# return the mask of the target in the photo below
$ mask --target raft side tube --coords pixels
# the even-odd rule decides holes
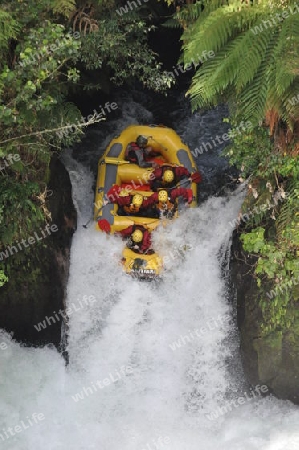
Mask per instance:
[[[158,254],[154,253],[150,255],[137,253],[127,247],[122,251],[123,258],[122,262],[126,273],[141,279],[142,278],[150,279],[159,276],[163,268],[163,260]]]
[[[121,153],[122,153],[123,147],[121,143],[117,142],[113,144],[112,145],[109,150],[106,156],[110,157],[119,158]]]

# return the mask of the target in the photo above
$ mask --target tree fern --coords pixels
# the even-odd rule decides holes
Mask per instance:
[[[236,102],[238,112],[244,120],[254,120],[256,123],[264,117],[268,109],[275,109],[292,130],[298,114],[298,105],[295,101],[292,106],[290,100],[296,93],[299,76],[299,14],[290,15],[283,21],[274,20],[274,14],[284,12],[288,6],[296,4],[292,1],[286,2],[285,7],[277,4],[270,10],[267,2],[246,4],[233,1],[226,4],[216,1],[201,3],[203,10],[199,12],[199,5],[195,6],[199,16],[189,23],[183,35],[184,47],[183,63],[187,64],[204,51],[213,50],[216,54],[215,58],[205,61],[194,76],[189,92],[193,109],[217,104],[220,99]],[[187,8],[186,17],[190,16],[191,8]],[[182,12],[180,18],[185,17]]]

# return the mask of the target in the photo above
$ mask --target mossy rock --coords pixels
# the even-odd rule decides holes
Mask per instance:
[[[253,347],[256,351],[258,356],[258,376],[261,381],[266,382],[273,377],[278,370],[282,360],[282,332],[276,331],[263,338],[255,339],[253,342]]]

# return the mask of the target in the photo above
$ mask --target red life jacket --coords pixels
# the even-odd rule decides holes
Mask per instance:
[[[139,249],[139,252],[142,253],[145,251],[150,249],[151,245],[151,235],[149,231],[143,227],[138,225],[133,225],[132,232],[132,234],[135,230],[139,229],[143,234],[143,238],[141,242],[136,244],[136,243],[133,245],[137,245]]]
[[[131,214],[138,213],[140,211],[140,207],[138,206],[136,206],[131,203],[132,204],[127,205],[126,204],[123,208],[126,213]]]

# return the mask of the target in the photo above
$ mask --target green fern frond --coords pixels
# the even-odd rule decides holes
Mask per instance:
[[[217,53],[228,42],[231,37],[236,35],[235,30],[238,22],[238,18],[236,14],[227,14],[222,8],[218,11],[214,12],[202,22],[199,25],[198,21],[196,25],[185,32],[186,43],[184,47],[186,60],[191,60],[193,55],[196,51],[211,50]],[[193,32],[196,35],[191,39]]]
[[[68,18],[69,18],[76,8],[76,0],[53,0],[52,7],[53,12],[59,14],[60,14]]]
[[[273,59],[273,50],[277,42],[278,34],[274,32],[266,33],[260,33],[267,37],[267,46],[258,70],[252,82],[248,83],[244,89],[240,93],[240,114],[244,115],[244,120],[251,120],[256,123],[265,115],[267,108],[271,107],[268,102],[269,94],[269,89],[271,85],[271,77],[273,74],[273,66],[275,62]]]
[[[239,51],[238,50],[239,42],[243,39],[240,36],[227,46],[221,51],[217,53],[215,57],[204,64],[201,70],[198,70],[193,79],[193,83],[188,93],[191,97],[192,107],[201,107],[213,104],[217,104],[218,101],[225,93],[226,89],[235,82],[236,73],[234,69],[235,65],[238,64]],[[223,96],[222,101],[224,100]]]
[[[212,50],[215,52],[222,48],[231,40],[245,33],[250,29],[251,25],[255,23],[257,14],[257,8],[242,7],[242,14],[238,11],[233,10],[230,8],[221,8],[206,18],[200,19],[184,32],[183,38],[185,42],[184,46],[185,60],[191,60],[195,51]],[[248,50],[251,46],[249,41],[249,47],[244,47],[243,52]],[[251,32],[250,35],[255,36]]]
[[[20,26],[17,21],[13,19],[11,15],[5,11],[1,9],[0,10],[0,52],[2,52],[8,49],[10,39],[16,39],[18,33],[20,29]]]
[[[177,12],[174,16],[175,18],[180,20],[182,21],[186,21],[187,23],[191,23],[195,20],[203,13],[204,3],[203,1],[197,1],[196,3],[187,5],[180,11]]]
[[[244,35],[239,52],[240,56],[239,61],[239,66],[236,85],[236,89],[237,93],[241,92],[243,88],[254,80],[260,67],[264,64],[266,59],[269,65],[269,58],[266,56],[269,52],[269,46],[273,38],[273,34],[272,30],[265,30],[264,32],[254,35],[249,31]]]
[[[173,17],[169,19],[164,23],[163,22],[162,27],[169,28],[181,28],[182,26],[180,22],[174,17]]]
[[[183,34],[184,46],[184,63],[188,64],[205,51],[213,50],[216,56],[212,59],[206,61],[198,68],[188,92],[193,108],[203,107],[215,105],[221,99],[229,102],[234,101],[237,105],[238,113],[244,115],[243,119],[252,120],[256,123],[263,118],[267,110],[272,109],[276,110],[289,125],[291,129],[298,114],[298,104],[291,105],[289,99],[293,96],[299,72],[299,15],[295,14],[282,21],[275,20],[275,12],[283,12],[287,6],[295,3],[291,0],[284,7],[280,5],[269,12],[269,5],[267,1],[255,2],[248,4],[234,1],[224,5],[216,1],[204,3],[204,9],[195,22],[190,24]],[[298,67],[294,71],[294,56],[298,63]],[[288,62],[292,59],[292,65]]]

